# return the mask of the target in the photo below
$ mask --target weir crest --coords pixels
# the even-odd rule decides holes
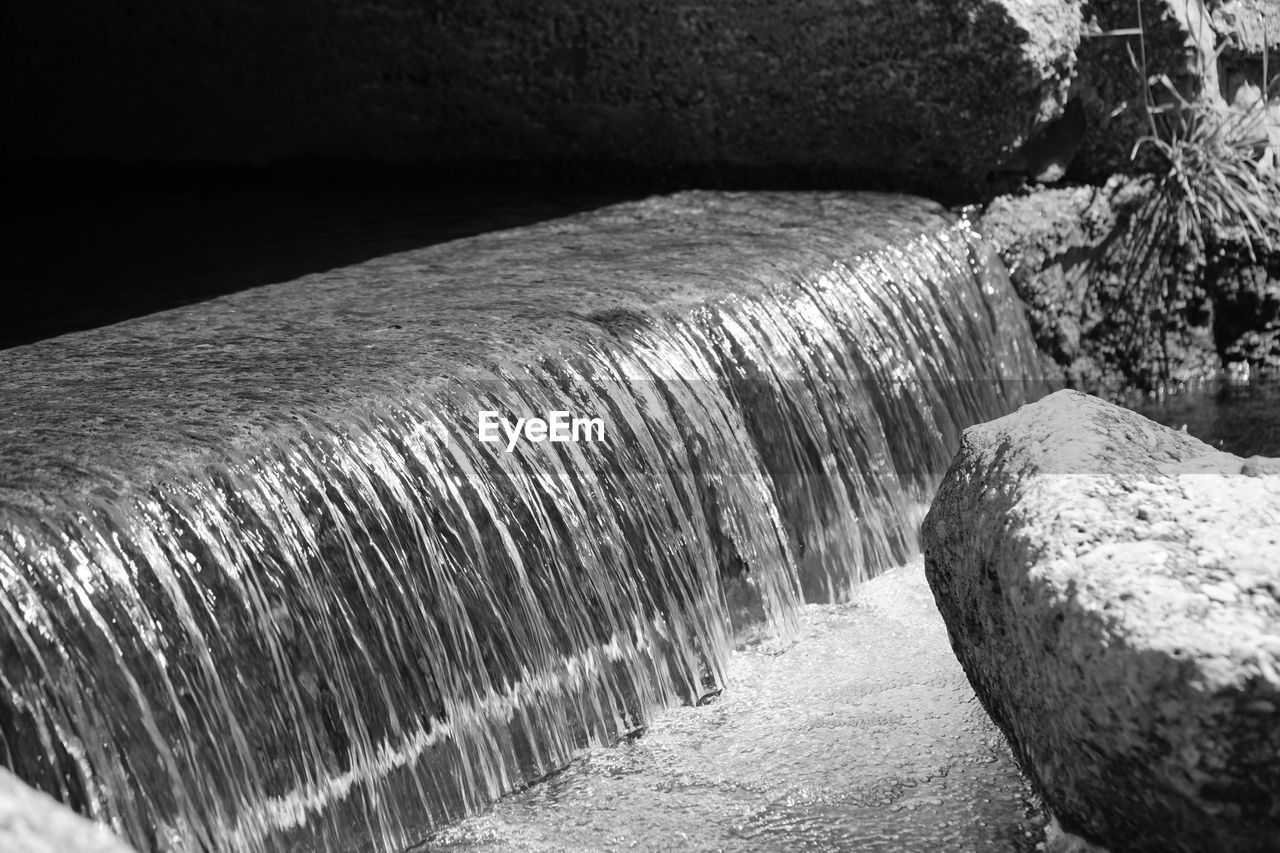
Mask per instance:
[[[1005,413],[1040,392],[1036,349],[1000,262],[974,234],[927,202],[883,196],[686,193],[414,252],[0,354],[0,368],[45,388],[41,403],[8,407],[0,466],[0,761],[26,780],[112,826],[142,851],[404,850],[436,826],[564,764],[586,743],[608,743],[640,729],[656,710],[721,688],[733,643],[791,632],[801,600],[842,600],[855,584],[914,554],[921,506],[967,425]],[[481,441],[479,415],[526,417],[560,411],[602,420],[604,441]],[[86,351],[107,357],[105,372],[88,376],[75,364]],[[647,280],[632,269],[670,270]]]

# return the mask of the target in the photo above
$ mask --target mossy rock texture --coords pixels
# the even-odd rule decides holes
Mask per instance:
[[[1249,375],[1280,376],[1280,232],[1273,237],[1273,251],[1256,251],[1252,259],[1240,244],[1224,243],[1208,262],[1208,280],[1215,296],[1214,333],[1227,366],[1244,365]]]
[[[1133,389],[1147,390],[1214,378],[1223,367],[1213,319],[1216,306],[1200,259],[1175,239],[1162,240],[1158,253],[1143,255],[1151,187],[1149,182],[1118,176],[1103,186],[1055,188],[996,198],[977,219],[976,229],[992,242],[1007,265],[1041,351],[1059,367],[1072,387],[1111,397]],[[1165,281],[1177,300],[1162,296]]]
[[[1018,295],[1026,305],[1029,322],[1039,348],[1065,371],[1072,383],[1086,387],[1100,380],[1089,337],[1097,318],[1086,314],[1092,273],[1101,246],[1116,227],[1116,217],[1106,193],[1100,188],[1084,186],[1048,190],[1028,195],[1006,196],[994,200],[977,220],[977,229],[994,245],[1005,262]]]
[[[1241,460],[1124,409],[1074,391],[1061,391],[1004,418],[969,429],[923,525],[927,575],[956,653],[978,694],[1063,828],[1115,851],[1242,851],[1280,850],[1280,475],[1276,460]]]

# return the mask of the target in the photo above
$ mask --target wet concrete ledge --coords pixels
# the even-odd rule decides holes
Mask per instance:
[[[0,350],[98,327],[391,254],[499,230],[525,226],[656,194],[595,185],[538,182],[490,173],[483,182],[466,183],[464,174],[443,183],[419,168],[313,164],[294,167],[184,165],[80,168],[61,163],[13,174],[0,165],[13,209],[23,211],[9,235],[12,251],[6,254],[5,311],[0,312]]]
[[[629,203],[571,217],[405,252],[120,323],[0,352],[0,504],[35,505],[103,487],[150,483],[183,467],[202,467],[229,452],[248,452],[303,416],[341,416],[376,401],[427,393],[446,380],[528,362],[537,356],[625,334],[628,325],[662,315],[682,315],[715,300],[756,295],[892,244],[944,229],[950,220],[938,204],[908,197],[868,194],[725,194],[693,192]]]

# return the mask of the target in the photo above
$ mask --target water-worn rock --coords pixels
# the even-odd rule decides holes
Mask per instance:
[[[1268,851],[1280,849],[1280,477],[1268,474],[1268,465],[1217,451],[1193,438],[1081,393],[1063,391],[996,421],[969,430],[923,525],[927,573],[956,652],[984,704],[1009,738],[1026,771],[1066,830],[1119,851]]]
[[[629,336],[657,316],[686,314],[718,298],[756,296],[793,276],[947,229],[952,220],[936,202],[902,196],[836,193],[726,193],[690,192],[618,205],[584,214],[400,253],[130,321],[0,352],[0,463],[0,498],[30,504],[32,493],[80,493],[101,478],[126,483],[148,482],[158,468],[172,471],[209,450],[259,448],[263,435],[295,421],[299,413],[330,415],[366,408],[370,400],[399,399],[494,364],[521,364],[546,353]]]
[[[0,849],[8,853],[133,853],[132,849],[103,826],[78,815],[51,797],[30,787],[4,769],[0,767]]]

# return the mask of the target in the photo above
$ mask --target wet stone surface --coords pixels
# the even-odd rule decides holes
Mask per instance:
[[[0,351],[0,480],[0,498],[30,504],[33,494],[92,491],[105,481],[143,483],[216,460],[229,449],[261,446],[275,430],[295,424],[299,416],[343,416],[378,401],[418,395],[448,379],[561,351],[580,352],[588,341],[613,340],[618,328],[607,319],[630,315],[644,322],[666,315],[683,315],[719,300],[753,297],[842,260],[943,230],[949,222],[939,205],[919,199],[876,194],[691,192],[619,205],[602,210],[409,251],[100,328]]]
[[[0,646],[10,648],[0,714],[14,774],[112,824],[142,849],[286,853],[398,852],[527,782],[566,766],[585,744],[606,743],[727,681],[734,628],[761,624],[788,638],[801,595],[841,602],[854,583],[909,560],[918,523],[911,507],[945,465],[963,427],[1004,413],[1037,389],[1034,344],[993,254],[933,203],[888,195],[694,193],[659,198],[412,251],[0,353],[0,566],[10,619],[0,621]],[[806,689],[793,692],[772,716],[802,726],[771,737],[746,727],[733,773],[755,773],[755,745],[771,742],[821,757],[843,742],[847,758],[830,772],[776,772],[768,788],[743,788],[758,816],[735,831],[766,846],[779,827],[830,809],[876,816],[923,782],[960,773],[958,762],[937,759],[858,777],[872,746],[900,733],[897,689],[945,690],[926,675],[893,686],[861,728],[857,708],[813,719]],[[513,416],[564,412],[601,417],[607,439],[499,447],[476,432],[480,411]],[[713,785],[706,807],[724,812]],[[839,649],[863,644],[855,630]]]
[[[851,605],[807,606],[798,641],[787,650],[753,648],[733,655],[728,689],[704,707],[681,707],[661,715],[643,735],[615,748],[594,751],[560,773],[500,803],[490,811],[443,830],[414,853],[513,851],[681,850],[696,851],[1031,851],[1044,840],[1044,821],[1004,741],[979,704],[949,646],[944,628],[918,563],[869,581]]]

